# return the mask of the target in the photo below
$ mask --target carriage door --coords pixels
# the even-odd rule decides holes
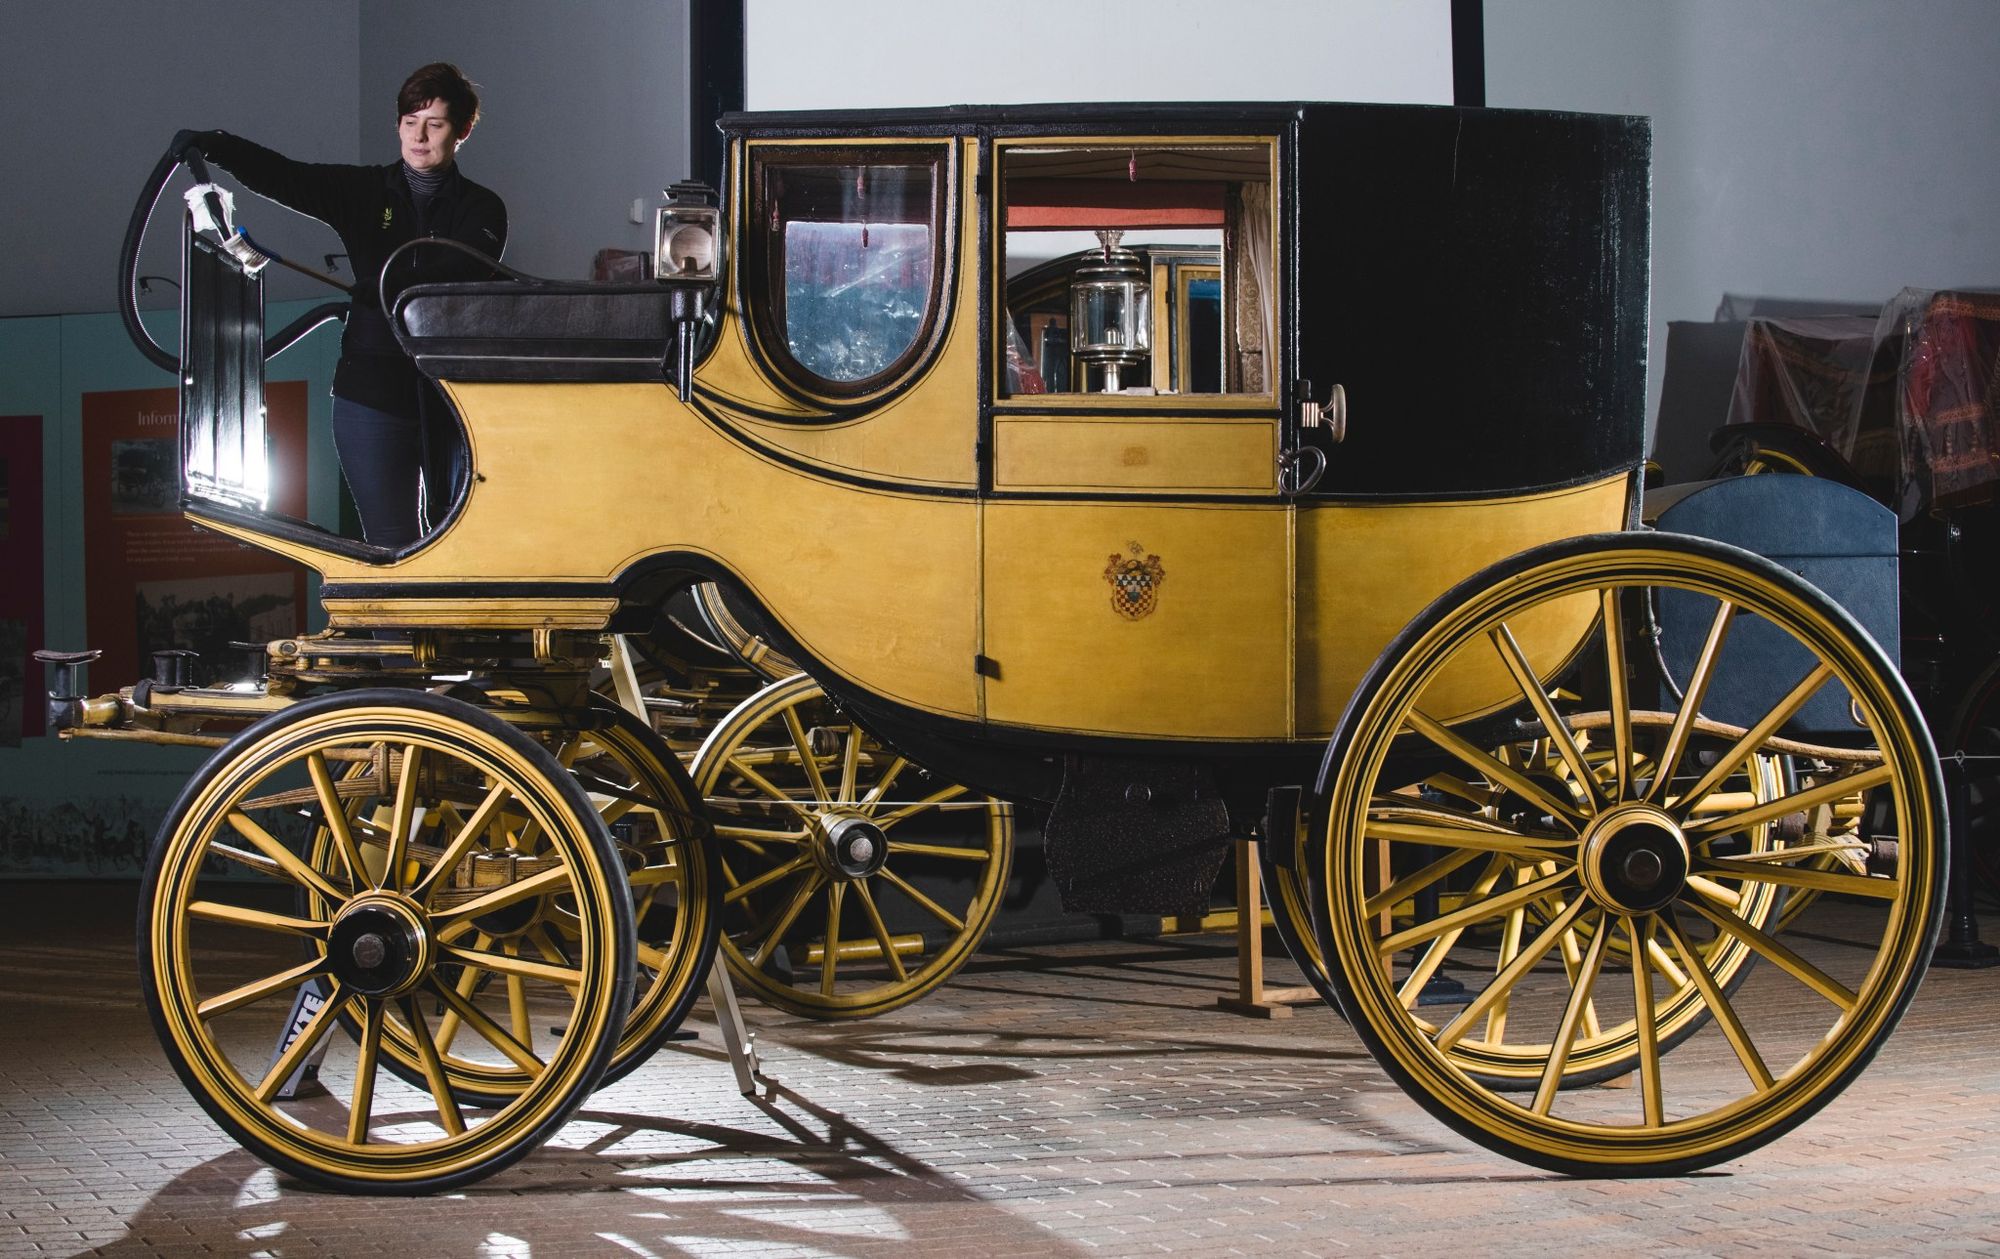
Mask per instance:
[[[994,363],[991,484],[983,521],[983,676],[987,719],[1008,724],[1156,737],[1283,738],[1290,732],[1290,511],[1274,483],[1280,428],[1275,391],[1274,141],[1267,137],[1126,138],[998,139],[994,232]]]

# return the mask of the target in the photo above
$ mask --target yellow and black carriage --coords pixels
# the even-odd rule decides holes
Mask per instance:
[[[140,938],[146,997],[175,1068],[221,1126],[274,1165],[343,1189],[409,1193],[471,1181],[530,1152],[605,1078],[636,1067],[685,1014],[719,939],[745,983],[815,1013],[873,1012],[929,992],[979,943],[1009,869],[1012,801],[1045,804],[1048,866],[1071,908],[1173,913],[1202,900],[1233,839],[1257,839],[1299,959],[1393,1078],[1447,1125],[1518,1160],[1573,1173],[1672,1174],[1741,1155],[1806,1119],[1860,1072],[1915,992],[1940,920],[1945,828],[1936,757],[1895,666],[1848,612],[1783,566],[1723,543],[1640,528],[1648,220],[1643,120],[1411,106],[1280,105],[1007,108],[730,116],[723,194],[680,185],[661,212],[654,280],[617,286],[503,279],[408,289],[392,302],[397,335],[462,418],[472,471],[448,519],[414,546],[382,551],[266,510],[260,490],[262,332],[252,251],[190,230],[181,371],[188,518],[318,571],[329,630],[270,643],[254,684],[141,683],[97,699],[57,686],[69,733],[216,743],[161,828],[145,881]],[[711,637],[797,666],[723,717],[686,629],[705,619]],[[643,711],[707,731],[690,769]]]

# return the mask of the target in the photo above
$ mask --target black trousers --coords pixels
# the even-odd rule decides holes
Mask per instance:
[[[467,461],[465,444],[455,416],[441,398],[426,397],[419,417],[398,416],[336,396],[333,407],[333,436],[343,475],[359,513],[365,542],[397,550],[412,544],[443,521],[464,481]]]

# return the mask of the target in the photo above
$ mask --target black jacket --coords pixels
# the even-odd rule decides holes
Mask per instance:
[[[194,137],[202,154],[254,192],[331,226],[344,244],[356,283],[333,387],[335,395],[388,413],[415,418],[427,385],[393,337],[376,293],[385,261],[398,246],[423,236],[457,240],[496,260],[503,252],[507,230],[505,205],[494,192],[465,178],[454,163],[444,184],[419,214],[398,162],[377,166],[303,163],[219,130]],[[399,256],[384,288],[391,306],[401,290],[419,283],[492,278],[490,269],[457,250],[419,247]]]

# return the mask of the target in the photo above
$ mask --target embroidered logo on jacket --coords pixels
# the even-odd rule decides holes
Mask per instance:
[[[1103,576],[1111,588],[1111,603],[1114,610],[1124,618],[1135,621],[1152,613],[1157,605],[1159,587],[1164,583],[1164,567],[1158,554],[1145,554],[1145,548],[1139,542],[1130,542],[1128,547],[1130,558],[1113,552]]]
[[[393,206],[385,206],[383,211],[381,227],[384,231],[391,227],[393,219]]]

